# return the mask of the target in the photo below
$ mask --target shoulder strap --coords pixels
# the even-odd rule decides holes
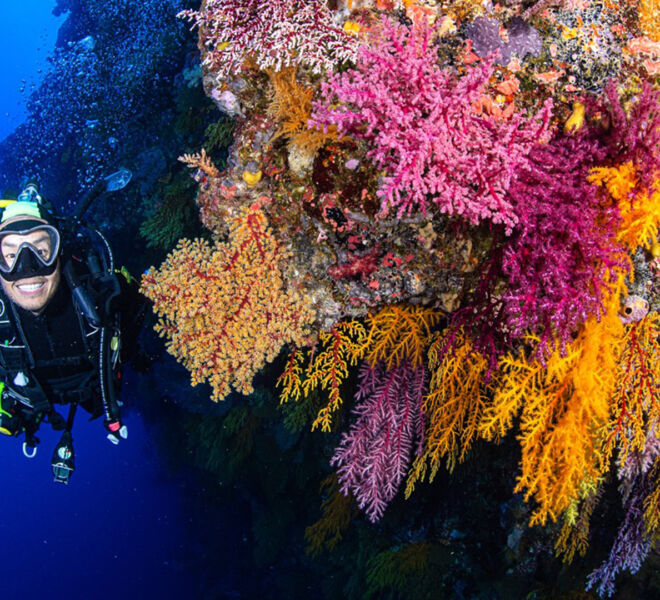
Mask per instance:
[[[18,333],[16,328],[11,318],[8,307],[12,304],[6,298],[3,292],[0,289],[0,369],[5,372],[1,374],[7,376],[13,373],[16,373],[24,369],[28,368],[28,361],[26,355],[26,348],[23,340]]]
[[[4,375],[7,380],[5,384],[7,388],[14,391],[21,400],[37,412],[48,413],[52,411],[52,406],[40,383],[33,373],[34,359],[21,327],[20,320],[13,304],[3,296],[4,313],[0,319],[8,319],[4,326],[13,330],[12,343],[0,345],[0,360],[5,371]]]

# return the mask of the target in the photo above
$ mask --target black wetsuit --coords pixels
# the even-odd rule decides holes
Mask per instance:
[[[55,294],[42,312],[38,315],[14,305],[19,322],[34,361],[35,366],[32,372],[39,382],[50,401],[55,404],[62,404],[76,401],[95,417],[102,413],[102,408],[97,392],[99,384],[92,349],[98,345],[98,331],[85,323],[83,318],[75,309],[67,283],[62,279]],[[82,340],[84,330],[86,340]]]

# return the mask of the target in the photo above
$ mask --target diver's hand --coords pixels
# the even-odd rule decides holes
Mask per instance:
[[[127,439],[127,427],[122,424],[120,420],[112,421],[107,421],[107,420],[103,422],[105,427],[108,432],[107,439],[112,443],[116,445],[120,442],[121,439]]]

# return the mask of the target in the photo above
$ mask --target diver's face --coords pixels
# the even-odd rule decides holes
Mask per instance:
[[[38,313],[42,311],[55,294],[60,281],[60,265],[58,260],[57,267],[50,275],[35,275],[14,281],[10,281],[0,278],[3,291],[10,300],[23,309]],[[43,253],[45,258],[49,250],[48,236],[43,231],[37,230],[26,234],[9,234],[3,237],[0,243],[0,252],[5,262],[10,265],[16,256],[16,250],[26,241],[32,245],[36,252]]]

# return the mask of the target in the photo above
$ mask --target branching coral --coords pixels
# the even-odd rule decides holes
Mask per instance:
[[[645,497],[649,494],[649,483],[647,477],[639,474],[630,485],[624,485],[624,503],[625,517],[620,527],[608,558],[599,568],[592,572],[587,581],[587,590],[595,588],[600,597],[611,597],[615,591],[615,578],[619,571],[625,569],[634,574],[638,571],[649,553],[651,546],[649,536],[645,530],[643,505]]]
[[[378,193],[381,200],[381,215],[394,208],[398,217],[418,211],[428,213],[434,208],[449,215],[458,215],[474,225],[486,220],[504,224],[509,232],[517,222],[518,217],[506,194],[516,171],[525,162],[532,145],[547,138],[550,109],[548,105],[531,120],[518,114],[506,121],[477,116],[471,107],[481,96],[492,71],[488,64],[469,67],[466,75],[459,78],[451,69],[441,69],[430,49],[434,30],[422,24],[409,29],[393,22],[386,22],[376,44],[360,48],[356,68],[331,77],[322,85],[322,100],[315,104],[310,124],[325,129],[336,125],[340,135],[347,135],[364,141],[368,147],[367,156],[384,174]]]
[[[625,105],[620,98],[616,82],[611,80],[606,87],[604,96],[597,106],[605,116],[607,129],[603,138],[610,155],[610,160],[617,165],[632,162],[638,181],[638,190],[653,192],[655,183],[660,179],[660,91],[656,90],[647,82],[643,83],[639,94]]]
[[[511,425],[518,410],[522,410],[520,420],[520,439],[522,451],[521,471],[515,491],[524,492],[526,499],[534,497],[538,504],[530,523],[545,523],[548,518],[554,520],[578,498],[584,485],[594,484],[607,466],[604,449],[611,399],[618,386],[618,367],[623,335],[622,325],[618,316],[618,294],[613,294],[608,303],[608,309],[600,320],[590,317],[575,341],[567,346],[563,353],[556,347],[544,364],[526,357],[509,355],[503,358],[492,402],[487,405],[480,426],[483,435],[489,439],[503,435]]]
[[[278,380],[278,385],[282,385],[281,402],[299,399],[301,394],[308,395],[316,389],[327,390],[329,394],[329,402],[319,413],[312,426],[313,430],[320,426],[322,431],[331,431],[332,415],[341,405],[340,387],[349,374],[349,366],[355,366],[363,351],[366,333],[362,324],[356,321],[339,322],[329,331],[319,333],[320,350],[312,353],[307,368],[303,371],[301,364],[303,356],[301,351],[295,350],[290,356],[284,372]]]
[[[273,95],[267,111],[280,123],[278,129],[270,140],[272,144],[279,136],[288,139],[290,152],[298,152],[308,157],[307,162],[311,163],[317,151],[323,144],[337,138],[331,131],[324,133],[307,126],[311,111],[314,91],[313,87],[304,87],[297,80],[295,67],[285,67],[278,71],[268,69],[267,73],[273,86]]]
[[[252,378],[266,362],[273,360],[285,343],[300,343],[307,332],[307,326],[312,316],[307,304],[295,289],[285,290],[278,263],[283,253],[272,236],[264,215],[257,208],[248,208],[241,211],[229,224],[231,235],[230,243],[215,242],[212,246],[202,240],[182,240],[160,268],[143,275],[141,291],[154,302],[154,309],[159,318],[158,333],[167,339],[168,351],[190,370],[192,385],[208,380],[212,387],[214,400],[224,399],[232,387],[245,394],[252,392]]]
[[[202,149],[200,153],[190,154],[184,154],[177,159],[191,168],[197,168],[201,170],[211,177],[218,177],[220,173],[213,163],[209,156],[206,153],[205,149]]]
[[[305,539],[307,543],[306,552],[312,556],[316,556],[324,549],[332,551],[341,540],[342,535],[358,512],[352,496],[341,493],[337,477],[334,472],[321,482],[321,491],[325,496],[321,506],[323,517],[305,529]]]
[[[354,59],[358,40],[344,32],[334,24],[330,11],[322,0],[208,0],[200,11],[186,10],[181,12],[180,16],[191,20],[201,29],[207,51],[204,63],[218,74],[222,80],[237,72],[247,57],[251,57],[262,70],[269,69],[278,70],[288,66],[303,65],[309,67],[313,72],[332,71],[337,64]]]
[[[439,312],[428,308],[403,305],[385,307],[375,314],[368,317],[369,332],[364,344],[364,357],[369,364],[373,365],[382,360],[388,369],[409,361],[414,369],[423,365],[426,351],[431,342],[433,328],[438,324],[443,315]]]
[[[598,144],[583,136],[561,137],[546,145],[537,145],[530,154],[529,167],[521,170],[510,191],[511,200],[519,216],[520,224],[513,236],[504,242],[501,270],[507,286],[502,295],[504,322],[503,327],[511,338],[519,338],[529,330],[540,337],[541,349],[555,338],[565,345],[590,314],[600,315],[609,277],[625,263],[621,248],[617,247],[616,232],[618,217],[616,207],[601,198],[594,187],[585,180],[589,170],[599,156]]]
[[[569,136],[559,134],[548,143],[536,145],[529,154],[527,165],[519,170],[507,196],[520,221],[511,236],[494,239],[493,249],[471,296],[453,318],[453,326],[470,328],[477,349],[487,357],[493,370],[502,351],[531,333],[537,338],[537,354],[542,357],[558,339],[561,348],[568,344],[589,315],[602,315],[604,297],[608,296],[614,274],[630,266],[619,237],[620,215],[617,202],[603,195],[587,179],[598,158],[604,158],[606,152],[588,130]]]
[[[660,225],[660,186],[656,183],[653,187],[654,191],[639,189],[639,181],[638,172],[631,160],[616,167],[605,167],[595,168],[590,172],[589,181],[594,184],[603,186],[618,205],[621,221],[617,234],[619,241],[632,253],[638,248],[650,249],[658,240],[658,229]]]
[[[442,463],[442,458],[446,458],[447,468],[452,471],[456,463],[464,460],[473,441],[478,435],[477,427],[486,402],[486,388],[484,381],[488,365],[486,360],[475,351],[469,338],[461,331],[450,340],[446,335],[438,335],[429,350],[429,367],[431,374],[430,389],[423,402],[423,411],[428,422],[423,451],[415,460],[407,482],[406,495],[410,495],[416,482],[424,479],[430,466],[429,480],[433,480]],[[448,351],[448,344],[453,345]]]
[[[423,366],[412,368],[408,362],[387,369],[382,362],[372,367],[364,362],[360,374],[360,383],[356,396],[358,403],[353,411],[355,419],[349,431],[342,436],[342,440],[330,463],[337,466],[342,492],[354,494],[360,508],[364,509],[372,522],[380,520],[387,505],[396,493],[408,469],[414,444],[419,452],[423,434],[423,423],[421,404],[425,389],[425,370]]]
[[[611,422],[609,427],[608,454],[616,444],[618,451],[617,459],[623,467],[630,458],[644,452],[649,442],[649,436],[653,439],[656,435],[656,429],[660,420],[660,392],[657,385],[660,380],[660,344],[658,340],[660,333],[660,315],[654,313],[638,322],[626,326],[626,333],[623,340],[623,350],[620,362],[619,380],[616,392],[613,396]]]

